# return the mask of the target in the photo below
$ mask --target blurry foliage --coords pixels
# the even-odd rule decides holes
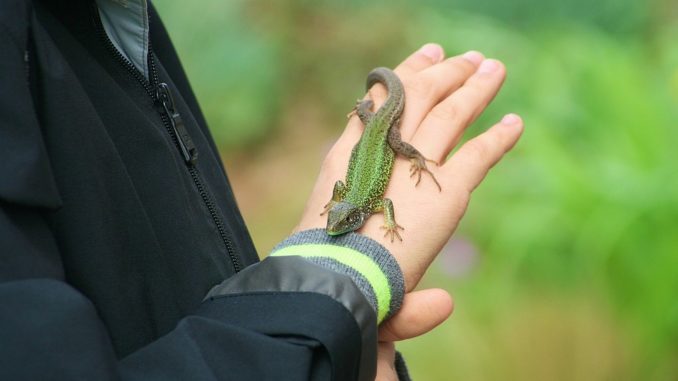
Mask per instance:
[[[235,126],[235,128],[212,128],[214,138],[224,147],[242,146],[264,136],[275,122],[279,109],[280,86],[277,80],[283,74],[276,62],[280,60],[280,47],[272,36],[255,33],[242,18],[243,3],[235,1],[213,2],[203,2],[200,7],[194,7],[178,1],[164,2],[159,1],[157,5],[164,21],[170,23],[170,30],[175,45],[179,47],[182,62],[188,71],[191,83],[211,126]],[[188,33],[177,33],[173,31],[188,31]]]
[[[477,190],[457,235],[474,244],[480,260],[467,276],[452,278],[435,265],[424,283],[429,286],[443,286],[454,294],[458,308],[451,320],[432,334],[402,345],[416,379],[432,380],[678,380],[678,46],[676,42],[678,6],[672,1],[585,0],[559,1],[427,0],[415,3],[400,1],[205,1],[197,7],[176,1],[160,0],[156,4],[174,40],[219,145],[227,150],[225,157],[240,202],[258,248],[264,253],[291,229],[300,212],[320,161],[319,149],[340,132],[346,112],[363,92],[364,74],[375,65],[392,66],[426,41],[440,42],[451,55],[474,48],[505,62],[509,74],[503,91],[468,133],[473,136],[510,111],[523,115],[527,127],[523,139]]]

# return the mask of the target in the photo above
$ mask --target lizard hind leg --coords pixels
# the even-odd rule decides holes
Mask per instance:
[[[329,212],[332,207],[343,198],[346,188],[344,183],[339,179],[335,184],[333,189],[333,193],[332,197],[328,203],[323,207],[323,211],[320,215],[324,215]]]
[[[420,153],[418,157],[410,157],[409,159],[411,163],[410,172],[410,177],[417,175],[417,180],[415,186],[419,184],[421,180],[421,172],[426,172],[429,174],[440,191],[442,191],[441,187],[434,175],[426,166],[426,162],[430,162],[435,164],[437,167],[438,163],[432,160],[424,158]]]
[[[410,172],[410,177],[417,175],[416,187],[421,182],[421,175],[423,171],[429,174],[440,191],[442,191],[442,189],[434,174],[427,167],[426,162],[430,162],[438,166],[440,163],[425,157],[414,147],[408,143],[402,141],[398,126],[398,122],[389,129],[388,138],[389,146],[397,153],[409,159],[411,163]]]
[[[367,125],[374,115],[374,114],[371,110],[374,104],[371,99],[358,99],[355,106],[351,112],[346,116],[349,118],[354,115],[358,115],[359,118],[364,125]]]
[[[385,231],[384,237],[390,237],[390,241],[394,243],[394,238],[398,238],[398,240],[402,242],[402,238],[398,230],[404,230],[404,228],[396,223],[394,213],[393,204],[391,200],[385,198],[380,201],[375,211],[378,212],[380,211],[384,213],[384,225],[379,228]]]

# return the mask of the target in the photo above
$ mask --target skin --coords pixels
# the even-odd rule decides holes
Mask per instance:
[[[418,148],[423,155],[442,164],[429,169],[439,181],[442,191],[432,182],[424,181],[416,188],[409,176],[409,161],[396,157],[391,178],[384,196],[398,206],[398,217],[407,233],[407,240],[392,242],[384,237],[379,219],[369,218],[358,231],[381,243],[392,253],[404,274],[407,293],[400,311],[380,326],[377,380],[397,380],[393,367],[394,341],[407,339],[426,333],[445,320],[452,313],[453,303],[448,293],[438,289],[413,291],[426,270],[456,229],[467,208],[472,191],[479,185],[489,171],[517,142],[523,130],[522,120],[516,114],[508,114],[499,122],[481,134],[463,144],[453,155],[449,155],[459,142],[465,130],[485,108],[498,92],[504,80],[506,71],[502,63],[474,51],[445,59],[443,49],[437,44],[427,44],[409,57],[394,70],[403,83],[407,101],[401,120],[400,132],[403,140]],[[346,173],[351,150],[362,134],[363,126],[358,117],[354,116],[325,159],[319,176],[296,231],[325,226],[325,220],[319,214],[332,192],[335,181]],[[368,98],[378,107],[388,95],[385,88],[378,84],[370,89]]]
[[[396,223],[392,201],[383,196],[390,178],[395,155],[401,155],[411,160],[410,176],[418,175],[416,185],[421,181],[421,172],[429,173],[440,191],[440,185],[426,166],[427,159],[415,148],[402,140],[399,128],[401,115],[405,104],[404,90],[398,76],[387,68],[380,67],[373,70],[367,76],[367,87],[368,91],[376,82],[386,86],[388,97],[380,108],[374,112],[370,111],[374,103],[371,99],[359,100],[350,116],[356,114],[365,127],[359,141],[352,150],[345,182],[337,181],[334,186],[332,198],[325,206],[322,215],[328,213],[326,232],[331,235],[338,235],[359,229],[370,215],[379,212],[384,213],[384,224],[381,228],[385,230],[384,236],[389,236],[392,243],[396,239],[403,241],[398,230],[403,228]]]

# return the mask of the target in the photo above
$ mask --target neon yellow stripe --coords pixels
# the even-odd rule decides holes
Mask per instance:
[[[378,322],[381,322],[388,312],[390,307],[391,293],[387,277],[376,263],[372,259],[358,251],[349,248],[334,245],[312,244],[303,244],[301,245],[287,246],[271,254],[271,256],[290,256],[313,257],[324,257],[332,259],[354,269],[368,280],[374,291],[377,299],[378,313]]]

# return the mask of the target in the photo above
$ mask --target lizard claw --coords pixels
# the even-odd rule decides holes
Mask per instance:
[[[324,209],[323,212],[319,215],[322,216],[329,212],[329,210],[333,207],[334,203],[334,201],[330,201],[322,208]]]
[[[380,229],[385,230],[386,230],[385,233],[383,237],[384,237],[390,236],[390,240],[392,244],[393,243],[395,238],[397,237],[400,242],[402,242],[402,238],[399,233],[398,229],[404,230],[405,229],[401,226],[396,224],[392,225],[385,225],[380,227]]]
[[[410,177],[413,177],[416,173],[417,179],[415,186],[416,186],[420,183],[421,179],[422,171],[429,174],[440,191],[442,191],[441,187],[434,175],[426,166],[426,162],[430,162],[435,163],[438,167],[439,163],[435,161],[421,157],[415,157],[410,159],[411,164],[410,171]]]

